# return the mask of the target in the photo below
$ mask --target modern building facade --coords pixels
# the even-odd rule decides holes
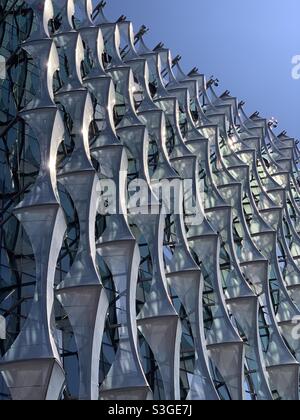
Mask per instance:
[[[86,0],[0,0],[0,52],[5,68],[0,77],[0,399],[165,400],[299,400],[300,326],[300,156],[297,143],[284,132],[277,137],[273,123],[255,114],[247,116],[241,103],[227,91],[219,97],[215,92],[216,80],[208,80],[195,68],[186,75],[180,67],[180,57],[172,58],[170,51],[161,44],[150,50],[145,43],[146,26],[135,33],[132,24],[122,15],[117,22],[109,22],[104,15],[105,2]]]

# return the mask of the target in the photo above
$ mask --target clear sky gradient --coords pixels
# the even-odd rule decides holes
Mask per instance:
[[[246,102],[246,108],[248,112],[260,111],[262,115],[269,118],[274,117],[279,120],[279,130],[287,130],[289,135],[300,138],[300,121],[299,117],[300,99],[300,81],[292,79],[292,57],[300,54],[300,0],[153,0],[107,0],[106,13],[107,17],[116,20],[122,13],[132,20],[136,31],[143,23],[151,29],[145,38],[147,45],[153,48],[160,40],[171,49],[173,57],[178,54],[182,55],[182,66],[187,72],[195,66],[209,77],[213,75],[220,79],[220,94],[228,88],[232,95]]]

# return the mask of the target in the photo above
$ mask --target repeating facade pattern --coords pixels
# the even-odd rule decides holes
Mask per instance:
[[[284,132],[277,136],[271,122],[255,114],[247,117],[243,104],[227,91],[219,97],[215,92],[216,79],[207,80],[195,67],[188,75],[181,70],[179,55],[173,60],[169,50],[161,43],[152,50],[143,41],[148,29],[144,26],[135,34],[131,23],[122,15],[117,22],[109,22],[104,14],[105,1],[96,5],[90,0],[0,0],[0,53],[6,60],[6,78],[1,80],[0,101],[0,316],[5,328],[0,330],[0,399],[33,399],[132,400],[136,399],[187,400],[273,400],[299,400],[300,324],[300,156],[297,143]],[[164,212],[164,198],[156,187],[164,181],[178,186],[180,195],[170,194],[177,208]],[[145,185],[137,209],[132,189],[133,185]],[[114,185],[116,201],[112,212],[112,198],[106,191],[106,185]]]

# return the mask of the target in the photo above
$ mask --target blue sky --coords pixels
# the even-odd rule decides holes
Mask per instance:
[[[145,39],[148,46],[154,47],[160,40],[171,49],[173,55],[182,54],[182,67],[189,72],[195,65],[208,76],[214,75],[221,80],[220,93],[228,89],[234,95],[245,101],[247,111],[252,113],[257,110],[265,117],[277,117],[280,131],[286,129],[291,136],[300,137],[300,80],[292,79],[292,57],[300,54],[300,0],[148,0],[107,0],[106,15],[113,20],[124,14],[133,21],[136,31],[143,23],[151,29]]]

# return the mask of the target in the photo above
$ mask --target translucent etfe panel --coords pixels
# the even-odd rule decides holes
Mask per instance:
[[[207,77],[196,67],[186,75],[181,66],[181,56],[176,56],[161,42],[156,47],[146,45],[147,27],[136,28],[121,11],[112,23],[105,16],[105,1],[29,0],[25,2],[2,1],[0,41],[0,400],[52,400],[65,399],[94,400],[299,400],[300,226],[299,150],[296,142],[284,132],[277,136],[275,119],[267,120],[257,112],[248,117],[241,102],[227,91],[219,95],[219,80]]]

